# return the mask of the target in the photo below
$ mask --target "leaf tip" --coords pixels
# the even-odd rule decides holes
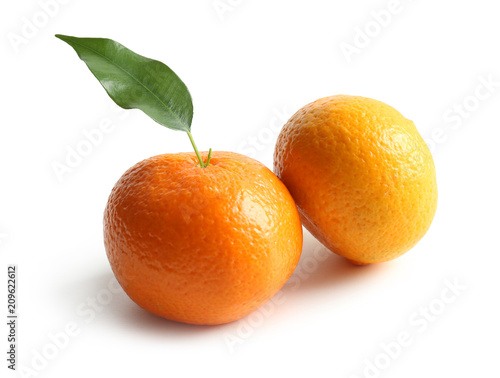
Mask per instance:
[[[71,37],[66,35],[59,34],[55,34],[55,37],[65,42],[69,42],[67,41],[70,40]]]

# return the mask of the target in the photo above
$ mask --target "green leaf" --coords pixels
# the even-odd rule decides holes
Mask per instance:
[[[147,58],[137,54],[111,39],[95,38],[79,38],[57,34],[56,37],[64,41],[74,48],[78,55],[86,64],[90,70],[99,81],[116,104],[123,108],[128,109],[136,108],[141,110],[158,123],[171,129],[190,132],[193,113],[193,108],[191,96],[186,86],[178,76],[166,65],[158,61]]]

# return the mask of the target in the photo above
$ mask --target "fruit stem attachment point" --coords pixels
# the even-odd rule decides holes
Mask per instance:
[[[204,163],[202,159],[198,149],[195,143],[191,133],[189,130],[187,133],[194,150],[198,159],[201,168],[206,168],[208,165],[211,158],[212,150],[211,148],[209,151],[208,158],[206,163]]]

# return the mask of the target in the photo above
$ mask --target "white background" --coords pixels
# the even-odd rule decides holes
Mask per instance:
[[[1,164],[0,226],[2,314],[6,313],[6,264],[18,264],[19,325],[18,364],[33,370],[21,376],[60,377],[116,376],[229,377],[460,377],[499,376],[499,234],[500,48],[499,8],[494,0],[403,0],[389,19],[374,16],[391,8],[389,0],[361,1],[221,0],[229,8],[218,12],[212,0],[187,1],[71,0],[45,11],[37,0],[2,2],[0,14],[2,60],[0,160]],[[200,149],[228,150],[246,153],[271,166],[273,146],[284,117],[317,98],[341,93],[371,97],[388,103],[412,120],[433,148],[439,184],[439,207],[430,231],[412,251],[393,262],[356,268],[321,247],[306,233],[302,259],[291,281],[276,300],[245,319],[223,326],[203,327],[178,324],[150,315],[133,304],[123,292],[106,289],[113,278],[102,243],[102,214],[110,189],[125,170],[142,159],[161,153],[192,150],[186,134],[162,128],[138,111],[118,112],[105,92],[69,46],[52,36],[57,33],[79,36],[113,38],[138,53],[165,62],[186,82],[194,99],[193,133]],[[68,152],[108,118],[115,126],[91,152],[59,179],[53,168],[55,162],[65,164]],[[3,326],[0,339],[2,377],[6,369],[7,327]],[[399,348],[392,344],[401,332],[410,335],[412,343]],[[359,49],[349,57],[341,49],[349,44]],[[61,336],[69,324],[79,335]],[[459,286],[452,296],[445,288],[454,282]],[[367,28],[371,36],[367,42],[358,34]],[[392,356],[383,351],[386,344],[393,345]],[[38,30],[30,30],[26,22],[36,22]],[[427,307],[431,321],[422,315]],[[466,103],[461,116],[455,112]],[[450,299],[443,303],[443,289]]]

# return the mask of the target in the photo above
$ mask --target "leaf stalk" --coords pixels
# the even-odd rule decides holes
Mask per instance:
[[[197,157],[201,168],[206,168],[209,164],[211,157],[212,153],[212,149],[210,148],[208,156],[207,161],[208,162],[204,163],[197,147],[195,143],[192,135],[190,131],[187,132],[189,138]]]

